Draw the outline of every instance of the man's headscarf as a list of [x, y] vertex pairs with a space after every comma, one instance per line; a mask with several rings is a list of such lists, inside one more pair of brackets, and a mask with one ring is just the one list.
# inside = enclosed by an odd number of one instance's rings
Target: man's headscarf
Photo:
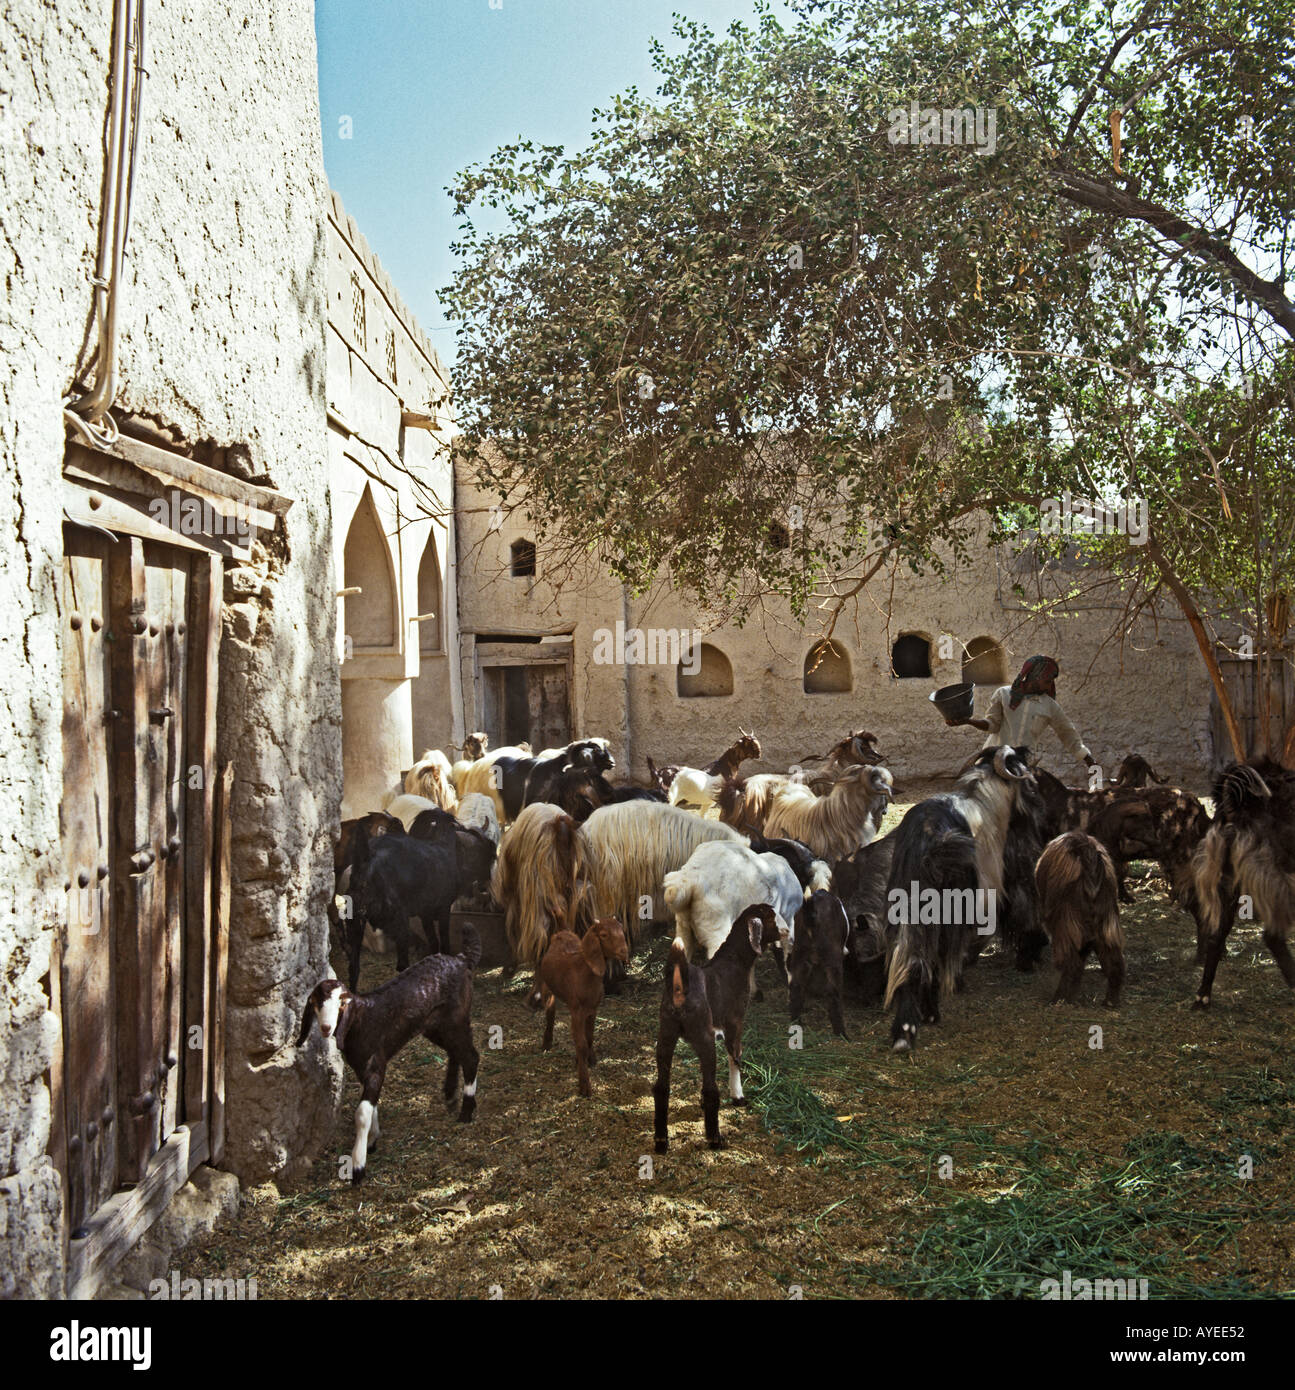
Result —
[[1015, 710], [1026, 695], [1047, 695], [1055, 698], [1055, 680], [1059, 670], [1058, 663], [1050, 657], [1036, 655], [1026, 661], [1011, 686], [1010, 707]]

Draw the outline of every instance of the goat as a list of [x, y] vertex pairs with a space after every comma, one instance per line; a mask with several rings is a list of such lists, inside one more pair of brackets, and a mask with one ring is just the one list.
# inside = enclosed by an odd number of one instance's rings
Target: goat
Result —
[[840, 899], [830, 892], [817, 890], [803, 902], [795, 918], [791, 951], [789, 1005], [792, 1023], [800, 1023], [807, 994], [814, 992], [825, 996], [833, 1033], [848, 1040], [844, 1023], [842, 1002], [844, 961], [851, 927]]
[[748, 906], [733, 924], [728, 936], [712, 959], [704, 965], [689, 964], [685, 944], [677, 938], [672, 944], [666, 963], [656, 1051], [657, 1075], [653, 1089], [655, 1153], [664, 1154], [669, 1150], [668, 1118], [670, 1078], [674, 1053], [680, 1034], [687, 1038], [699, 1060], [702, 1074], [701, 1099], [706, 1140], [713, 1150], [727, 1146], [719, 1130], [715, 1040], [722, 1034], [729, 1057], [729, 1090], [734, 1104], [745, 1105], [740, 1073], [742, 1032], [749, 993], [749, 980], [757, 958], [766, 947], [780, 944], [783, 936], [768, 903]]
[[582, 938], [564, 928], [553, 932], [537, 973], [538, 985], [534, 996], [547, 1012], [542, 1050], [548, 1051], [552, 1046], [557, 1000], [561, 1000], [569, 1008], [571, 1033], [576, 1054], [579, 1095], [591, 1096], [589, 1069], [596, 1065], [593, 1037], [597, 1011], [604, 992], [604, 976], [610, 961], [628, 962], [628, 946], [621, 924], [612, 918], [599, 918], [592, 923]]
[[[526, 774], [521, 796], [513, 818], [523, 805], [554, 801], [554, 792], [563, 774], [572, 769], [597, 775], [610, 771], [615, 764], [605, 739], [584, 739], [572, 743], [563, 749], [535, 758]], [[503, 781], [504, 800], [512, 812], [513, 784], [509, 777], [516, 777], [517, 771], [505, 769]]]
[[[818, 858], [831, 863], [870, 841], [876, 831], [869, 815], [874, 797], [893, 797], [893, 778], [885, 767], [857, 765], [846, 770], [822, 798], [804, 783], [790, 782], [760, 793], [753, 801], [743, 793], [729, 801], [726, 796], [729, 784], [720, 795], [721, 819], [754, 825], [764, 836], [796, 839], [807, 845]], [[747, 786], [760, 780], [752, 778]]]
[[449, 759], [440, 750], [428, 750], [423, 752], [420, 758], [405, 776], [403, 786], [404, 793], [425, 797], [446, 811], [454, 812], [458, 803], [458, 796], [452, 780], [452, 769]]
[[809, 847], [798, 840], [780, 837], [770, 839], [753, 832], [749, 838], [750, 848], [757, 854], [773, 853], [781, 856], [787, 861], [801, 886], [807, 899], [814, 890], [831, 888], [832, 872], [828, 863], [815, 857]]
[[494, 805], [490, 798], [480, 793], [470, 793], [459, 802], [456, 814], [461, 824], [467, 828], [477, 830], [488, 838], [497, 848], [501, 837], [501, 831]]
[[1035, 778], [1048, 806], [1054, 833], [1082, 828], [1103, 843], [1115, 863], [1120, 901], [1132, 902], [1125, 881], [1125, 866], [1134, 859], [1155, 860], [1168, 883], [1170, 900], [1193, 916], [1197, 926], [1198, 963], [1203, 962], [1205, 935], [1192, 868], [1192, 857], [1210, 825], [1210, 818], [1198, 798], [1178, 788], [1147, 788], [1135, 791], [1115, 787], [1092, 792], [1069, 788], [1043, 769], [1035, 769]]
[[833, 890], [841, 900], [850, 926], [847, 959], [850, 973], [866, 995], [879, 997], [884, 994], [886, 957], [891, 949], [893, 932], [888, 926], [887, 889], [897, 836], [896, 830], [836, 863], [832, 875]]
[[787, 861], [777, 854], [756, 854], [743, 843], [717, 840], [701, 843], [681, 869], [663, 876], [664, 903], [675, 918], [676, 939], [683, 941], [690, 957], [699, 949], [704, 958], [712, 958], [731, 930], [733, 922], [744, 906], [765, 902], [773, 907], [778, 925], [788, 931], [804, 901], [804, 891]]
[[[941, 998], [960, 985], [965, 961], [977, 932], [968, 930], [975, 924], [993, 931], [993, 919], [1003, 892], [1003, 849], [1018, 785], [1031, 776], [1028, 764], [1008, 745], [983, 749], [951, 794], [932, 797], [911, 808], [898, 828], [887, 887], [888, 921], [897, 926], [889, 964], [885, 1006], [896, 1008], [891, 1040], [894, 1051], [911, 1050], [921, 1021], [939, 1022]], [[920, 913], [906, 906], [921, 903]]]
[[838, 773], [853, 765], [872, 765], [884, 762], [884, 757], [876, 748], [876, 735], [866, 731], [853, 731], [822, 755], [808, 755], [799, 760], [804, 764], [820, 762], [824, 764], [823, 770], [828, 773]]
[[502, 794], [502, 770], [497, 766], [502, 762], [513, 763], [520, 760], [531, 760], [531, 751], [528, 745], [513, 745], [486, 752], [465, 767], [456, 763], [454, 782], [461, 799], [472, 792], [488, 796], [495, 805], [497, 818], [502, 826], [509, 822]]
[[1121, 790], [1135, 790], [1145, 788], [1149, 780], [1163, 786], [1166, 779], [1158, 775], [1147, 761], [1138, 754], [1130, 754], [1122, 762], [1116, 774], [1111, 780], [1110, 785]]
[[1036, 866], [1040, 919], [1052, 946], [1053, 960], [1060, 974], [1053, 1004], [1074, 1003], [1082, 977], [1086, 955], [1095, 949], [1107, 984], [1106, 1007], [1116, 1008], [1125, 974], [1124, 937], [1120, 922], [1116, 873], [1110, 853], [1098, 839], [1081, 831], [1069, 831], [1048, 842]]
[[454, 761], [451, 768], [451, 780], [456, 790], [460, 792], [460, 783], [463, 775], [473, 763], [485, 757], [489, 744], [488, 735], [482, 730], [467, 735], [461, 748], [462, 757]]
[[1208, 1008], [1215, 974], [1243, 894], [1248, 900], [1254, 916], [1264, 921], [1263, 941], [1276, 962], [1288, 987], [1295, 989], [1295, 964], [1286, 939], [1295, 921], [1295, 774], [1268, 757], [1245, 763], [1231, 763], [1214, 783], [1215, 818], [1194, 854], [1193, 872], [1204, 937], [1204, 968], [1194, 1007]]
[[433, 810], [439, 811], [444, 810], [433, 799], [419, 795], [402, 792], [393, 797], [387, 804], [386, 814], [401, 823], [407, 832], [417, 816], [426, 811]]
[[594, 864], [584, 830], [558, 808], [542, 802], [524, 808], [501, 844], [491, 880], [492, 896], [505, 910], [505, 926], [514, 964], [538, 965], [547, 948], [552, 921], [560, 920], [581, 935], [594, 918], [592, 884]]
[[[753, 732], [748, 733], [739, 727], [739, 738], [703, 769], [672, 765], [657, 768], [649, 757], [647, 763], [650, 776], [658, 789], [669, 796], [671, 805], [684, 801], [694, 803], [703, 809], [712, 804], [714, 792], [724, 779], [734, 777], [743, 761], [761, 757], [761, 747]], [[687, 780], [679, 795], [673, 795], [673, 784], [686, 773]], [[720, 781], [711, 783], [716, 777]]]
[[475, 893], [490, 882], [496, 855], [496, 845], [484, 832], [466, 826], [446, 812], [432, 810], [420, 813], [409, 826], [408, 834], [410, 838], [434, 841], [448, 821], [454, 833], [456, 852], [457, 877], [460, 897]]
[[[1061, 830], [1035, 780], [1031, 777], [1020, 781], [1016, 789], [1003, 850], [1004, 898], [998, 914], [997, 929], [1005, 951], [1014, 951], [1016, 969], [1025, 972], [1032, 971], [1048, 941], [1038, 917], [1038, 895], [1035, 868], [1044, 846]], [[1028, 749], [1018, 747], [1017, 754], [1028, 763]]]
[[379, 1140], [378, 1104], [387, 1064], [419, 1032], [448, 1054], [444, 1093], [447, 1108], [453, 1108], [460, 1068], [464, 1077], [459, 1122], [470, 1122], [475, 1111], [479, 1057], [471, 1032], [473, 973], [482, 953], [479, 939], [471, 926], [464, 926], [464, 951], [457, 955], [431, 955], [368, 994], [357, 994], [332, 977], [319, 982], [307, 1000], [296, 1046], [305, 1046], [314, 1021], [324, 1039], [335, 1034], [338, 1046], [363, 1089], [356, 1112], [351, 1182], [358, 1185], [366, 1175], [368, 1145]]
[[419, 917], [427, 943], [435, 950], [447, 943], [451, 905], [462, 893], [458, 864], [457, 823], [446, 813], [436, 810], [432, 839], [387, 834], [370, 846], [367, 863], [357, 864], [352, 877], [352, 916], [347, 926], [348, 982], [352, 991], [358, 987], [361, 948], [366, 921], [396, 941], [398, 970], [404, 971], [409, 964], [410, 918]]
[[668, 919], [663, 882], [665, 875], [681, 868], [700, 844], [714, 839], [746, 843], [733, 828], [674, 807], [642, 801], [631, 801], [600, 808], [592, 814], [582, 827], [591, 855], [596, 915], [616, 917], [624, 925], [631, 948], [635, 948], [639, 924]]

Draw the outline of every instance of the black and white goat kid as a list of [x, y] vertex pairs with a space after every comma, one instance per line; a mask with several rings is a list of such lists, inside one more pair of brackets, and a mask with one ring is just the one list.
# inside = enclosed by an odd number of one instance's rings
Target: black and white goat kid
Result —
[[471, 1032], [473, 972], [482, 952], [478, 936], [470, 925], [464, 925], [464, 952], [458, 955], [432, 954], [368, 994], [352, 993], [333, 977], [319, 982], [307, 1000], [297, 1044], [304, 1047], [315, 1021], [324, 1040], [335, 1035], [340, 1051], [361, 1084], [361, 1098], [355, 1114], [355, 1138], [351, 1161], [351, 1180], [358, 1185], [366, 1174], [368, 1145], [379, 1140], [378, 1103], [388, 1062], [416, 1035], [420, 1033], [448, 1054], [444, 1092], [447, 1108], [453, 1108], [461, 1068], [463, 1083], [459, 1122], [470, 1122], [475, 1111], [479, 1056]]

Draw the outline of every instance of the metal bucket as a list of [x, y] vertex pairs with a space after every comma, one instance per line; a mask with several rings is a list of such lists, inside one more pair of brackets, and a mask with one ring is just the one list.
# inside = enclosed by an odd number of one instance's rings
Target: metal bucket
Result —
[[947, 724], [953, 726], [964, 724], [972, 717], [974, 710], [974, 685], [970, 683], [959, 683], [935, 690], [929, 697]]

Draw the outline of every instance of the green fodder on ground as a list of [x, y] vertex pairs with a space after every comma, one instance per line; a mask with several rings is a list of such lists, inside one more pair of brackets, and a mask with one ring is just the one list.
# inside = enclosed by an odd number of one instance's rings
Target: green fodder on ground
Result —
[[[1288, 1147], [1295, 1100], [1291, 997], [1250, 923], [1236, 931], [1207, 1012], [1195, 1011], [1194, 924], [1167, 902], [1158, 879], [1133, 877], [1136, 903], [1124, 911], [1129, 979], [1118, 1011], [1098, 1006], [1105, 987], [1091, 965], [1076, 1007], [1051, 1008], [1052, 967], [1021, 975], [995, 954], [982, 957], [936, 1027], [923, 1028], [913, 1059], [890, 1052], [887, 1019], [877, 1005], [846, 998], [847, 1041], [832, 1037], [821, 1002], [808, 1005], [801, 1048], [788, 1025], [786, 995], [771, 961], [758, 967], [765, 998], [749, 1010], [745, 1077], [752, 1106], [720, 1108], [729, 1148], [712, 1153], [702, 1139], [698, 1063], [685, 1043], [675, 1055], [669, 1154], [653, 1156], [651, 1090], [665, 938], [638, 953], [623, 995], [604, 1001], [592, 1100], [579, 1099], [565, 1010], [550, 1053], [541, 1053], [542, 1018], [524, 1007], [529, 977], [479, 976], [473, 1017], [482, 1059], [477, 1120], [458, 1126], [442, 1105], [443, 1057], [418, 1038], [389, 1067], [381, 1102], [382, 1138], [359, 1188], [338, 1180], [338, 1160], [349, 1153], [358, 1086], [349, 1074], [331, 1148], [301, 1180], [250, 1189], [238, 1217], [178, 1257], [183, 1277], [256, 1277], [263, 1297], [784, 1297], [796, 1285], [805, 1297], [1039, 1297], [1043, 1279], [1147, 1279], [1150, 1297], [1240, 1297], [1289, 1293], [1295, 1285], [1295, 1172]], [[363, 988], [390, 977], [391, 959], [365, 955]]]

